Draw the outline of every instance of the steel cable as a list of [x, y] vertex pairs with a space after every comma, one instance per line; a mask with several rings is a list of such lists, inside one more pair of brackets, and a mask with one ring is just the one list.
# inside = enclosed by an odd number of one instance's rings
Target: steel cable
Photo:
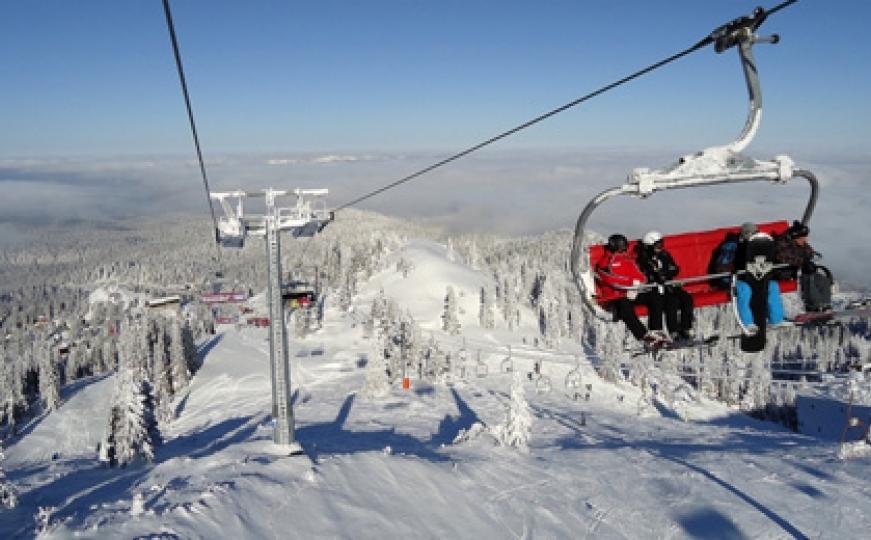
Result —
[[[684, 50], [637, 71], [623, 78], [602, 87], [561, 106], [549, 111], [473, 146], [454, 154], [431, 165], [337, 207], [332, 211], [335, 213], [364, 201], [412, 180], [516, 133], [555, 115], [565, 111], [593, 98], [675, 61], [709, 45], [714, 42], [718, 33], [730, 25], [723, 25], [693, 45]], [[798, 1], [788, 0], [769, 10], [760, 12], [763, 16], [759, 23], [767, 16]], [[736, 23], [751, 19], [745, 17], [732, 22]]]
[[210, 188], [193, 113], [181, 57], [177, 41], [176, 34], [168, 0], [163, 0], [163, 4], [166, 22], [170, 37], [179, 78], [195, 147], [202, 179], [206, 194], [206, 198], [215, 232], [215, 247], [220, 260], [221, 253], [218, 244], [218, 224], [216, 215], [210, 197]]

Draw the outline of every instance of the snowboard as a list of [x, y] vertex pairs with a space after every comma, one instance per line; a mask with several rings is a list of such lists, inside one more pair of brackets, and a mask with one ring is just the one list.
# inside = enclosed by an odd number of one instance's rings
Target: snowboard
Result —
[[767, 298], [768, 294], [768, 288], [772, 275], [774, 255], [774, 242], [770, 237], [752, 238], [746, 245], [746, 259], [743, 279], [751, 288], [750, 308], [758, 329], [754, 335], [743, 335], [740, 340], [740, 349], [745, 352], [757, 352], [764, 349], [767, 341], [766, 336], [768, 312]]

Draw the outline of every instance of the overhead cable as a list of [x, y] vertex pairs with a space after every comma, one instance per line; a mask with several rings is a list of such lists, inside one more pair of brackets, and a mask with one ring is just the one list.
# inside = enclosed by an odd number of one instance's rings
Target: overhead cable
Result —
[[211, 201], [209, 184], [194, 117], [180, 53], [178, 45], [174, 26], [169, 4], [169, 0], [163, 0], [163, 4], [166, 22], [170, 37], [187, 112], [192, 135], [195, 146], [197, 156], [208, 205], [215, 232], [215, 247], [220, 258], [220, 250], [218, 246], [218, 224], [216, 215]]
[[715, 42], [724, 32], [733, 31], [740, 26], [748, 26], [755, 30], [764, 20], [768, 16], [798, 1], [796, 0], [787, 0], [768, 11], [757, 7], [753, 18], [747, 17], [742, 17], [721, 26], [691, 46], [679, 52], [587, 94], [468, 148], [380, 188], [352, 200], [334, 209], [334, 213], [357, 204], [412, 180], [516, 133], [555, 115], [565, 111], [593, 98], [675, 61]]

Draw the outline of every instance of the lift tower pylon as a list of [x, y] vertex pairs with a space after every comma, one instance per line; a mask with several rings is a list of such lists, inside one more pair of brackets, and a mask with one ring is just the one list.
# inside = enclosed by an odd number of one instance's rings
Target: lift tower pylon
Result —
[[[218, 222], [217, 237], [222, 246], [242, 248], [248, 237], [264, 237], [266, 246], [270, 327], [270, 357], [272, 388], [273, 439], [276, 444], [287, 448], [290, 454], [302, 453], [302, 446], [295, 440], [294, 419], [290, 395], [291, 383], [287, 331], [284, 318], [284, 304], [282, 300], [281, 232], [288, 231], [295, 237], [314, 236], [334, 217], [326, 210], [325, 199], [328, 189], [311, 189], [277, 190], [269, 188], [258, 191], [211, 192], [210, 197], [220, 203], [225, 214]], [[264, 198], [265, 210], [263, 214], [246, 213], [243, 204], [244, 198]], [[296, 197], [295, 204], [283, 207], [278, 205], [278, 198]]]

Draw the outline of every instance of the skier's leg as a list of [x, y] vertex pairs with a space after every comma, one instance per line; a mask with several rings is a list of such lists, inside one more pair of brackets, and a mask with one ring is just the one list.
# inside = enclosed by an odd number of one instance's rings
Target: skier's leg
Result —
[[666, 323], [668, 331], [672, 335], [680, 331], [681, 326], [678, 320], [679, 315], [680, 301], [676, 293], [669, 293], [664, 296], [664, 307]]
[[663, 313], [664, 307], [663, 296], [656, 289], [639, 294], [636, 300], [643, 303], [648, 307], [648, 328], [651, 330], [662, 330], [663, 326]]
[[767, 297], [768, 307], [768, 320], [770, 324], [780, 324], [784, 319], [784, 310], [778, 282], [772, 279], [768, 285]]
[[615, 318], [617, 320], [623, 321], [628, 329], [637, 340], [642, 340], [647, 331], [643, 324], [640, 321], [635, 312], [633, 303], [625, 298], [623, 298], [613, 301], [612, 309], [614, 310]]
[[681, 317], [680, 315], [680, 330], [685, 333], [689, 332], [692, 329], [694, 320], [694, 305], [692, 296], [688, 292], [681, 288], [677, 290], [676, 296], [679, 298]]
[[736, 283], [736, 299], [739, 317], [742, 323], [746, 326], [754, 324], [753, 315], [750, 307], [750, 303], [752, 295], [752, 290], [749, 284], [739, 279]]

